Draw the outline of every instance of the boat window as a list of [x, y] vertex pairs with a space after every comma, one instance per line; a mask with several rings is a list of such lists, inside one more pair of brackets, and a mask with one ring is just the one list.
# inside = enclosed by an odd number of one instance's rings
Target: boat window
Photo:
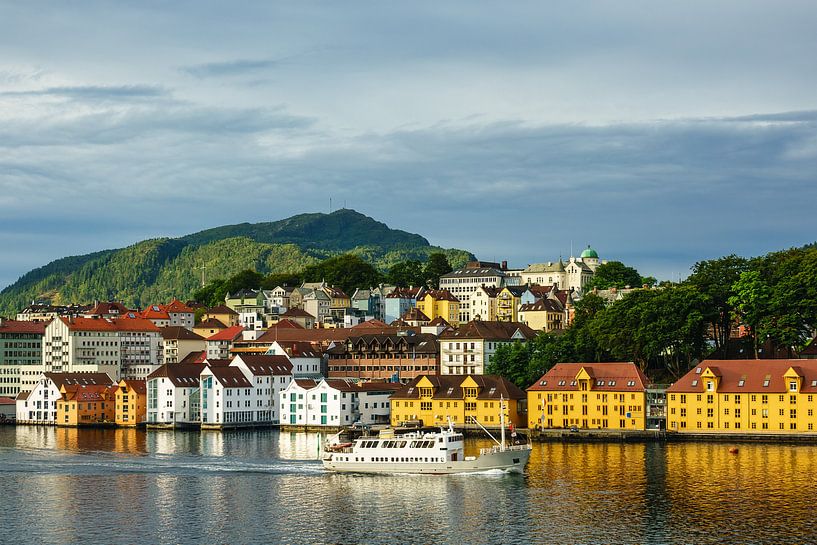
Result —
[[407, 444], [407, 441], [401, 441], [400, 443], [399, 441], [399, 447], [397, 448], [405, 448]]

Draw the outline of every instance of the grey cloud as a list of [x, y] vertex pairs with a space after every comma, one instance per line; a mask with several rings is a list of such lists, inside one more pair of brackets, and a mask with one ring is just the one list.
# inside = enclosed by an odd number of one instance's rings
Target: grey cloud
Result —
[[198, 78], [217, 77], [230, 77], [250, 74], [271, 69], [280, 65], [281, 60], [271, 59], [238, 59], [230, 61], [207, 63], [184, 67], [180, 69], [181, 71]]
[[123, 85], [121, 86], [76, 86], [50, 87], [44, 89], [0, 92], [0, 97], [62, 97], [67, 99], [96, 101], [103, 100], [114, 100], [144, 98], [156, 98], [169, 96], [168, 91], [162, 87], [146, 85]]

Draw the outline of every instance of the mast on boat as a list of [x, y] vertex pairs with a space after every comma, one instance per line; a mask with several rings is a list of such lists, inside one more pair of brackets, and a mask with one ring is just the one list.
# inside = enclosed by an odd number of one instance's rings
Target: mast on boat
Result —
[[500, 450], [504, 452], [506, 448], [505, 441], [505, 416], [504, 398], [501, 393], [500, 400], [500, 415], [501, 437]]

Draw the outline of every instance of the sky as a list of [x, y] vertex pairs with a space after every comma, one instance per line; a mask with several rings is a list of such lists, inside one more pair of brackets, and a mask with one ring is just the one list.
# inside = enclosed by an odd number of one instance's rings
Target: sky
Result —
[[591, 244], [603, 259], [619, 260], [659, 279], [683, 279], [696, 261], [732, 254], [751, 256], [817, 241], [817, 1], [723, 1], [443, 2], [221, 2], [193, 1], [95, 2], [0, 1], [0, 288], [56, 258], [129, 245], [148, 238], [182, 235], [225, 224], [272, 221], [305, 212], [324, 212], [345, 205], [394, 227], [423, 235], [433, 244], [470, 250], [482, 259], [519, 266], [566, 257]]

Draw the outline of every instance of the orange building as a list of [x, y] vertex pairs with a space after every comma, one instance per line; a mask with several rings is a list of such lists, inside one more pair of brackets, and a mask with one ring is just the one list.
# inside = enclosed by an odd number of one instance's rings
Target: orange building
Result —
[[115, 421], [118, 426], [137, 426], [146, 422], [147, 397], [146, 380], [121, 380], [118, 384], [118, 388], [115, 395]]
[[115, 419], [115, 393], [118, 387], [114, 385], [75, 385], [66, 385], [60, 387], [61, 399], [56, 401], [57, 413], [56, 425], [61, 426], [74, 426], [93, 425], [103, 423], [113, 423]]

